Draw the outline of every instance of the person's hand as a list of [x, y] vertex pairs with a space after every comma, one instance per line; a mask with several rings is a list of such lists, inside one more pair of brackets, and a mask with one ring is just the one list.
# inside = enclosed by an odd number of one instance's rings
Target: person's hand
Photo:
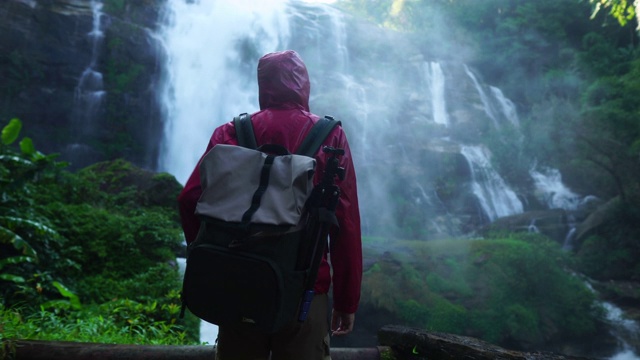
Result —
[[332, 335], [341, 336], [350, 333], [353, 329], [355, 317], [355, 313], [344, 313], [339, 311], [333, 310], [332, 313], [332, 318], [331, 325]]

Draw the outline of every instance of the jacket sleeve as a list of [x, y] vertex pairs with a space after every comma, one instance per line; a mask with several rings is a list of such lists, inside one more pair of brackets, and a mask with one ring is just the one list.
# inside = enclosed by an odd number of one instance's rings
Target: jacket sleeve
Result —
[[[200, 181], [199, 167], [196, 166], [178, 197], [178, 201], [179, 213], [186, 242], [189, 244], [194, 241], [199, 230], [200, 222], [195, 213], [196, 205], [202, 191]], [[200, 161], [198, 163], [199, 166]]]
[[332, 269], [333, 295], [334, 309], [346, 313], [355, 313], [359, 305], [362, 275], [362, 252], [360, 218], [357, 191], [356, 176], [351, 154], [344, 132], [341, 131], [337, 146], [344, 149], [346, 153], [342, 156], [340, 166], [344, 167], [345, 173], [344, 180], [338, 183], [341, 193], [336, 212], [340, 229], [334, 229], [330, 235], [330, 261]]

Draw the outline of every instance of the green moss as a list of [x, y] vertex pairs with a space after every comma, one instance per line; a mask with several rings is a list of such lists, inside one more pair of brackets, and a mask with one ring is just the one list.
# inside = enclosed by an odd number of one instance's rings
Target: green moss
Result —
[[380, 359], [383, 360], [397, 360], [397, 358], [395, 354], [392, 349], [388, 348], [390, 349], [383, 349], [380, 354]]

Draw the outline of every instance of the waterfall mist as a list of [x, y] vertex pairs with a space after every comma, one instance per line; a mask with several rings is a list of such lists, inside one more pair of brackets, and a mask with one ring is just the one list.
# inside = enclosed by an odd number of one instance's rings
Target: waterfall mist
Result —
[[[240, 113], [258, 111], [256, 69], [258, 58], [268, 52], [289, 49], [296, 50], [306, 62], [311, 79], [310, 110], [319, 115], [331, 115], [341, 120], [348, 135], [358, 176], [364, 235], [398, 238], [443, 238], [462, 235], [470, 228], [497, 218], [523, 212], [521, 193], [528, 190], [514, 187], [488, 160], [491, 156], [486, 144], [487, 139], [522, 138], [516, 107], [497, 87], [484, 84], [466, 64], [451, 59], [426, 58], [407, 37], [353, 19], [327, 4], [293, 1], [249, 1], [227, 2], [211, 0], [192, 1], [170, 0], [161, 34], [165, 47], [167, 62], [160, 94], [164, 110], [164, 131], [159, 158], [160, 170], [171, 173], [184, 183], [204, 150], [212, 130]], [[484, 164], [478, 166], [478, 152], [469, 150], [483, 148]], [[452, 214], [458, 214], [459, 220], [450, 221]]]

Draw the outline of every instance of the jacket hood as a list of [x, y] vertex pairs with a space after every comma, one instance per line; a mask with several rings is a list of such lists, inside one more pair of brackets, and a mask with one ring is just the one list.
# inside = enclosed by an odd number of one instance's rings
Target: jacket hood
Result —
[[290, 50], [285, 51], [270, 53], [263, 56], [259, 61], [257, 71], [259, 94], [259, 103], [261, 111], [267, 108], [280, 107], [286, 108], [297, 107], [309, 112], [310, 82], [306, 66], [298, 54], [294, 51]]

